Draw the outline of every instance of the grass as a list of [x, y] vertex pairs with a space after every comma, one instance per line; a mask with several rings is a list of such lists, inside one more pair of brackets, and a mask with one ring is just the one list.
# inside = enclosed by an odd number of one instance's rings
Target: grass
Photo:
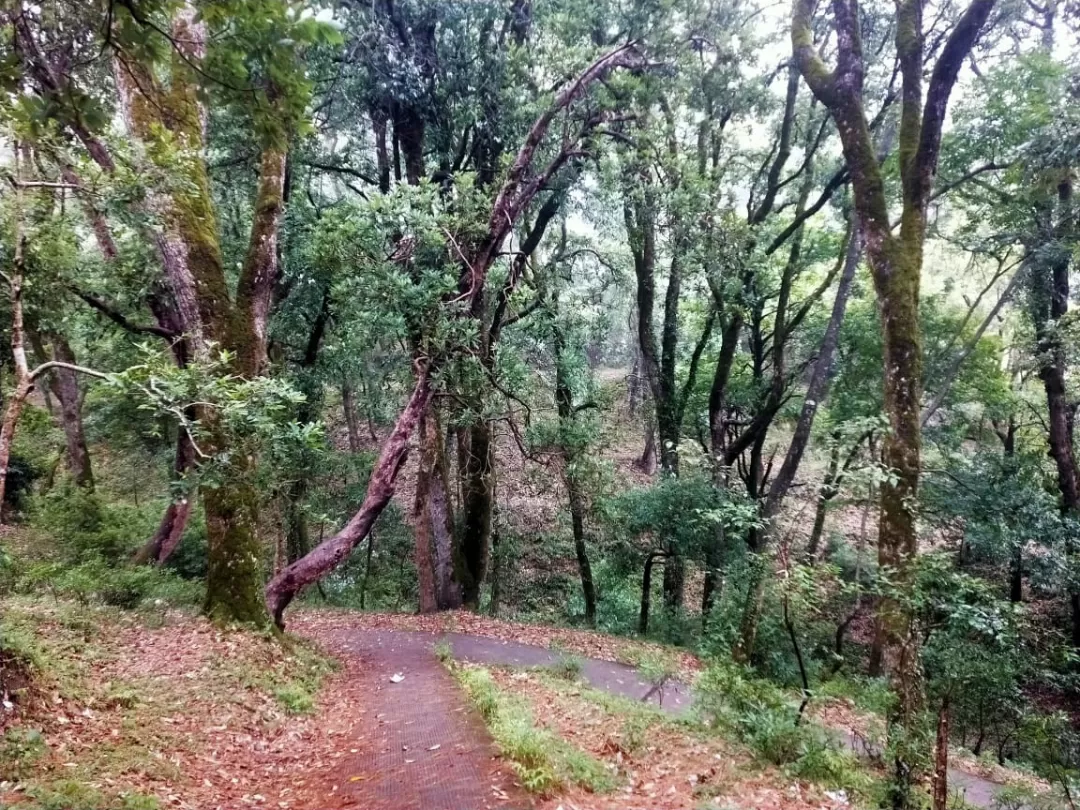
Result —
[[48, 787], [32, 788], [25, 793], [31, 801], [18, 803], [19, 810], [160, 810], [161, 806], [156, 798], [135, 792], [126, 792], [110, 797], [95, 788], [75, 780], [59, 780]]
[[592, 792], [608, 792], [617, 786], [615, 777], [603, 763], [572, 745], [549, 730], [537, 725], [527, 703], [501, 690], [487, 669], [475, 666], [453, 665], [451, 671], [482, 716], [501, 751], [512, 763], [524, 787], [530, 791], [542, 795], [550, 795], [563, 788], [576, 785]]

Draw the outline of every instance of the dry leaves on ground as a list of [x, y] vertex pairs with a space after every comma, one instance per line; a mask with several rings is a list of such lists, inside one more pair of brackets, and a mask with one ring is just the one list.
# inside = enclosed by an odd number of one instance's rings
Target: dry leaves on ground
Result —
[[718, 738], [698, 734], [647, 710], [622, 714], [610, 711], [585, 696], [584, 689], [573, 684], [555, 685], [547, 675], [496, 670], [492, 674], [499, 686], [530, 702], [537, 720], [578, 748], [605, 762], [622, 777], [623, 785], [611, 793], [599, 795], [575, 789], [543, 802], [540, 810], [630, 810], [699, 810], [703, 808], [737, 807], [758, 810], [840, 810], [848, 805], [827, 796], [819, 789], [787, 779], [774, 769], [762, 769], [744, 754]]

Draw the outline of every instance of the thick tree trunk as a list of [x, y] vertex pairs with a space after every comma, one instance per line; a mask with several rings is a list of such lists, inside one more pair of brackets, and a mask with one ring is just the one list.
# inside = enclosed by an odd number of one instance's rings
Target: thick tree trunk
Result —
[[478, 608], [482, 587], [489, 563], [495, 487], [494, 454], [490, 422], [481, 421], [474, 424], [469, 431], [469, 453], [466, 461], [463, 493], [459, 572], [464, 606], [474, 611]]

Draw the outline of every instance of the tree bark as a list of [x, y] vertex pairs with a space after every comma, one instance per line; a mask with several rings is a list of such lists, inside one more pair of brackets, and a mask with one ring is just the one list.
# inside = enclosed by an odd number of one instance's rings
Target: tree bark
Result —
[[[59, 367], [49, 373], [49, 386], [58, 403], [61, 426], [65, 435], [65, 462], [74, 483], [85, 490], [93, 492], [94, 480], [91, 460], [85, 437], [82, 415], [82, 393], [77, 373], [69, 368]], [[57, 333], [50, 333], [51, 359], [71, 365], [77, 364], [74, 353], [65, 337]], [[41, 362], [45, 362], [48, 358], [44, 356], [44, 346], [40, 346]], [[37, 340], [35, 335], [31, 335], [32, 340]]]
[[640, 605], [638, 631], [641, 635], [647, 634], [648, 630], [651, 597], [652, 575], [653, 568], [657, 559], [666, 559], [667, 553], [663, 551], [652, 551], [646, 557], [643, 570], [641, 600]]
[[494, 465], [494, 450], [490, 423], [482, 419], [470, 427], [463, 493], [459, 573], [464, 607], [474, 610], [478, 609], [482, 587], [490, 559], [490, 540], [494, 507], [495, 474]]
[[[936, 173], [947, 104], [960, 69], [976, 43], [996, 0], [972, 0], [951, 30], [930, 73], [930, 82], [924, 100], [925, 46], [923, 11], [925, 0], [902, 0], [897, 5], [895, 41], [902, 83], [898, 149], [902, 206], [899, 234], [893, 234], [884, 181], [863, 106], [864, 66], [858, 5], [840, 0], [831, 3], [838, 45], [835, 70], [828, 69], [814, 46], [814, 0], [795, 0], [791, 32], [794, 61], [815, 95], [829, 110], [837, 125], [878, 299], [884, 342], [884, 408], [891, 426], [882, 459], [893, 475], [882, 487], [879, 535], [879, 567], [893, 572], [894, 583], [902, 590], [910, 587], [918, 545], [914, 514], [920, 473], [922, 364], [918, 303], [928, 206]], [[918, 759], [917, 716], [922, 704], [917, 628], [911, 611], [892, 599], [881, 599], [878, 606], [877, 631], [898, 702], [889, 723], [908, 732], [896, 750], [892, 805], [897, 810], [910, 807]]]
[[932, 804], [933, 810], [948, 810], [948, 763], [950, 702], [948, 696], [943, 699], [939, 709], [936, 735], [934, 772], [932, 782]]

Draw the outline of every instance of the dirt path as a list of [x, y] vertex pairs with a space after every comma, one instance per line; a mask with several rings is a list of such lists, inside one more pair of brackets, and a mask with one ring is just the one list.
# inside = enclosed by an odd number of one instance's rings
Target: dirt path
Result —
[[[447, 640], [456, 659], [490, 665], [537, 667], [558, 665], [566, 656], [549, 649], [515, 642], [458, 633], [441, 634], [393, 630], [366, 630], [344, 627], [319, 641], [328, 642], [338, 652], [361, 656], [371, 681], [370, 726], [357, 738], [357, 756], [345, 763], [334, 794], [352, 801], [341, 806], [385, 810], [466, 810], [526, 808], [532, 801], [515, 785], [511, 769], [498, 759], [486, 729], [434, 655], [433, 648], [438, 641]], [[663, 711], [677, 716], [692, 709], [691, 687], [673, 680], [658, 692], [632, 666], [579, 656], [582, 677], [592, 686], [608, 693], [657, 703]], [[991, 808], [1003, 785], [966, 772], [950, 769], [950, 786], [969, 806]], [[857, 751], [865, 746], [853, 738], [844, 743]], [[405, 676], [399, 684], [389, 681], [395, 673]]]

